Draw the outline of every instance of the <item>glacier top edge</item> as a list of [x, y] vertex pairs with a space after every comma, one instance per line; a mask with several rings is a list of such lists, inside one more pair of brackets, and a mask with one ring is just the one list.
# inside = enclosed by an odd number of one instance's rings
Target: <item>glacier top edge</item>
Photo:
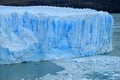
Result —
[[67, 7], [69, 8], [64, 7], [60, 7], [46, 6], [31, 6], [23, 7], [9, 6], [0, 6], [0, 14], [3, 15], [7, 15], [7, 14], [15, 12], [19, 14], [20, 15], [21, 13], [21, 16], [24, 12], [28, 12], [32, 14], [44, 15], [53, 16], [61, 16], [59, 17], [64, 16], [78, 15], [82, 15], [85, 14], [83, 15], [88, 14], [99, 14], [100, 13], [107, 14], [107, 12], [99, 11], [95, 11], [97, 10], [87, 8], [83, 9], [77, 9], [71, 8]]

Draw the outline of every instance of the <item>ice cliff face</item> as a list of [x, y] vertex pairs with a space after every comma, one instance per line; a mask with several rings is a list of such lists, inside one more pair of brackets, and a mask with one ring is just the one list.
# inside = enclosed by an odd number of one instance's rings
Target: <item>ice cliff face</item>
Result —
[[55, 59], [64, 58], [68, 58], [84, 56], [89, 56], [97, 54], [101, 54], [106, 52], [110, 52], [112, 49], [112, 36], [113, 20], [112, 16], [107, 13], [108, 12], [97, 11], [89, 9], [80, 9], [64, 8], [54, 7], [42, 6], [34, 7], [12, 7], [0, 6], [0, 64], [8, 64], [24, 62]]

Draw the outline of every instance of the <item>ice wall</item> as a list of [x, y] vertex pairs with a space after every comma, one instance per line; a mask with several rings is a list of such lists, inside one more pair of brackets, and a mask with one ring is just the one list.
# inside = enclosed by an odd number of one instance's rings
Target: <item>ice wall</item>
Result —
[[45, 60], [55, 59], [66, 58], [70, 58], [84, 56], [89, 56], [97, 54], [101, 54], [106, 52], [110, 52], [112, 49], [112, 36], [113, 20], [112, 16], [105, 12], [88, 9], [81, 9], [65, 8], [53, 7], [43, 6], [23, 7], [12, 7], [0, 6], [0, 64], [10, 64], [24, 62], [36, 61]]

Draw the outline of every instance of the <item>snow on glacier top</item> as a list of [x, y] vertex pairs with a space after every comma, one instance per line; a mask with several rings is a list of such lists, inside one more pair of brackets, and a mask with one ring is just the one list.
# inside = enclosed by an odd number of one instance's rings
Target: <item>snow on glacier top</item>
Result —
[[90, 14], [94, 14], [105, 13], [102, 11], [97, 11], [93, 9], [85, 8], [87, 9], [76, 9], [72, 8], [60, 7], [46, 6], [35, 6], [21, 7], [17, 7], [13, 6], [15, 7], [11, 6], [0, 6], [0, 14], [7, 14], [15, 12], [20, 14], [18, 15], [25, 13], [23, 12], [28, 12], [32, 14], [36, 14], [42, 16], [40, 15], [47, 16], [68, 16], [75, 15]]

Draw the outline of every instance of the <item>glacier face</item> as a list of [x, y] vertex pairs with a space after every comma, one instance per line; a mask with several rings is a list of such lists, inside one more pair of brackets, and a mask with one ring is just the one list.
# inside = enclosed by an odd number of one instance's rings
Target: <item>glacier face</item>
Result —
[[23, 7], [12, 7], [0, 6], [0, 64], [10, 64], [24, 62], [55, 59], [66, 58], [70, 58], [84, 56], [89, 56], [102, 53], [109, 52], [112, 50], [112, 36], [113, 20], [112, 16], [105, 12], [88, 9], [81, 9], [65, 8], [55, 7], [43, 6]]

